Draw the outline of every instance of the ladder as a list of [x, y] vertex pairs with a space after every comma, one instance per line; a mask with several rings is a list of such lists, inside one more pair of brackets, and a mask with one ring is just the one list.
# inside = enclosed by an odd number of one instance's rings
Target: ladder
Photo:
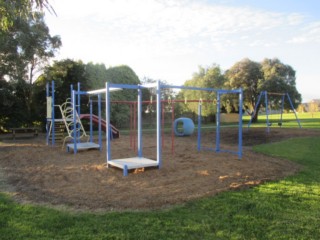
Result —
[[[76, 140], [79, 141], [83, 138], [85, 138], [87, 142], [89, 140], [89, 136], [87, 135], [85, 130], [82, 124], [79, 116], [77, 112], [75, 110], [75, 119], [76, 121], [74, 123], [73, 114], [73, 105], [70, 99], [66, 99], [68, 100], [61, 105], [55, 105], [55, 107], [58, 107], [61, 113], [62, 119], [59, 119], [55, 120], [54, 130], [55, 132], [55, 140], [62, 141], [62, 148], [64, 148], [66, 141], [74, 139], [74, 136], [76, 136]], [[53, 132], [52, 125], [52, 120], [51, 118], [49, 129], [49, 138], [52, 142], [52, 130]], [[65, 128], [67, 131], [67, 136], [64, 136]]]

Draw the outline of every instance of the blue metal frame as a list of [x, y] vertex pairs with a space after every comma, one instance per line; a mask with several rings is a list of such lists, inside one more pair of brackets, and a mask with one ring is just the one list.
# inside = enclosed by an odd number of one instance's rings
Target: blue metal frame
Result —
[[217, 92], [217, 103], [216, 124], [216, 147], [215, 151], [218, 152], [220, 152], [220, 113], [221, 103], [220, 92]]
[[[269, 106], [268, 97], [268, 92], [266, 91], [261, 91], [259, 95], [258, 100], [255, 105], [255, 107], [248, 124], [248, 128], [250, 128], [253, 119], [256, 114], [259, 105], [260, 105], [261, 99], [264, 95], [264, 99], [266, 111], [266, 123], [267, 131], [269, 134], [271, 124], [269, 120], [269, 111], [268, 104]], [[283, 118], [283, 114], [285, 98], [287, 96], [290, 106], [295, 115], [295, 117], [299, 127], [300, 128], [302, 127], [299, 119], [297, 115], [293, 105], [290, 97], [288, 93], [283, 93], [282, 96], [281, 109], [280, 122], [279, 126], [282, 127]], [[281, 93], [277, 94], [280, 95]]]
[[198, 107], [198, 131], [197, 135], [198, 133], [197, 138], [197, 149], [199, 153], [201, 150], [201, 125], [202, 119], [201, 121], [202, 113], [202, 104], [203, 103], [199, 102]]
[[[50, 88], [50, 83], [47, 83], [46, 86], [46, 95], [47, 97], [51, 97], [51, 118], [50, 121], [47, 117], [47, 126], [49, 121], [50, 122], [51, 122], [51, 138], [52, 136], [51, 145], [54, 146], [55, 144], [55, 113], [54, 109], [55, 101], [55, 93], [54, 91], [55, 85], [54, 81], [51, 81], [51, 91]], [[50, 139], [50, 127], [48, 130], [47, 128], [46, 139], [46, 143], [48, 146], [50, 142], [49, 137]], [[51, 92], [51, 96], [50, 95]]]
[[162, 164], [162, 143], [161, 124], [161, 111], [162, 107], [161, 98], [161, 85], [159, 80], [157, 83], [156, 93], [157, 103], [156, 107], [157, 113], [157, 160], [158, 168], [161, 168]]

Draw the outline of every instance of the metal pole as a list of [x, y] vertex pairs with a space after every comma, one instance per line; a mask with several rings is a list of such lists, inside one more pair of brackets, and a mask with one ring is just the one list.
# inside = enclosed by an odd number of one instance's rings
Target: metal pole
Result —
[[198, 128], [197, 143], [197, 149], [199, 153], [201, 149], [201, 121], [202, 109], [202, 105], [200, 101], [198, 104]]
[[102, 121], [101, 112], [101, 94], [98, 94], [98, 111], [99, 123], [98, 128], [99, 136], [98, 134], [99, 140], [99, 148], [101, 152], [102, 149], [102, 135], [101, 137], [102, 126], [101, 119]]
[[280, 121], [279, 126], [282, 127], [283, 116], [284, 104], [285, 99], [285, 95], [282, 95], [282, 99], [281, 102], [282, 100], [281, 105], [281, 112], [279, 113], [281, 113], [280, 117]]
[[110, 129], [110, 90], [109, 92], [110, 83], [106, 82], [106, 114], [105, 120], [106, 118], [106, 154], [107, 168], [108, 166], [108, 161], [111, 160], [111, 152], [110, 135], [109, 133]]
[[242, 123], [243, 111], [242, 107], [243, 105], [243, 91], [241, 87], [239, 95], [239, 118], [238, 135], [238, 156], [240, 160], [242, 157], [242, 137], [243, 125], [242, 127], [243, 121]]
[[217, 111], [216, 118], [216, 152], [219, 152], [220, 150], [220, 103], [221, 105], [220, 100], [220, 92], [217, 92], [217, 109], [216, 113]]
[[261, 99], [261, 97], [263, 94], [263, 92], [260, 92], [258, 99], [255, 105], [254, 110], [252, 113], [250, 120], [248, 124], [248, 128], [249, 128], [255, 115], [257, 114], [258, 107], [260, 103]]
[[268, 101], [268, 95], [266, 91], [262, 92], [265, 94], [265, 99], [266, 115], [267, 130], [268, 134], [270, 131], [270, 127], [269, 116]]
[[[46, 124], [46, 145], [49, 145], [50, 126], [48, 128], [49, 121], [52, 125], [52, 118], [50, 122], [48, 119], [48, 115], [47, 113]], [[49, 89], [50, 87], [48, 82], [46, 85], [46, 91], [47, 103], [48, 105], [49, 92], [50, 90]], [[48, 106], [47, 109], [48, 111]]]
[[[79, 117], [81, 113], [80, 108], [80, 96], [81, 98], [80, 91], [80, 82], [78, 82], [77, 87], [78, 87], [77, 102], [77, 109], [78, 115]], [[80, 133], [81, 135], [80, 131], [77, 131], [77, 142], [80, 142]], [[76, 127], [80, 129], [81, 127], [80, 121], [79, 123], [77, 120], [77, 125]]]
[[93, 112], [92, 100], [91, 97], [89, 101], [90, 111], [90, 142], [93, 142], [93, 118], [92, 120]]
[[290, 105], [295, 115], [295, 117], [299, 126], [300, 129], [302, 127], [299, 119], [297, 115], [292, 102], [290, 97], [288, 93], [287, 92], [287, 96], [289, 100]]
[[157, 116], [157, 158], [158, 168], [161, 168], [162, 162], [162, 150], [161, 133], [161, 85], [159, 80], [157, 83], [157, 87], [156, 91], [157, 95]]
[[52, 114], [52, 140], [51, 142], [53, 147], [55, 144], [55, 113], [54, 109], [55, 101], [55, 90], [54, 92], [55, 86], [54, 82], [53, 80], [51, 85], [52, 99], [52, 106], [51, 108], [52, 112], [51, 116]]
[[140, 88], [138, 90], [138, 157], [142, 157], [142, 92]]
[[75, 103], [76, 99], [75, 90], [73, 90], [72, 93], [72, 97], [73, 103], [72, 101], [73, 111], [73, 136], [74, 150], [74, 154], [78, 153], [77, 152], [77, 128], [76, 124], [77, 126], [76, 105]]

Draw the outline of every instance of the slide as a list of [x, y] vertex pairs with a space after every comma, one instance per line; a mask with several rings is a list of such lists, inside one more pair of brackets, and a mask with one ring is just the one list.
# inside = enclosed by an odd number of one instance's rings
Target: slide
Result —
[[[119, 138], [120, 136], [120, 132], [116, 127], [111, 124], [110, 125], [112, 133], [112, 137], [115, 138]], [[98, 126], [99, 122], [99, 117], [96, 115], [92, 115], [92, 119], [93, 123], [97, 124]], [[101, 119], [101, 126], [103, 131], [106, 131], [106, 121], [103, 119]], [[80, 119], [86, 119], [90, 120], [90, 114], [81, 114], [80, 117]]]

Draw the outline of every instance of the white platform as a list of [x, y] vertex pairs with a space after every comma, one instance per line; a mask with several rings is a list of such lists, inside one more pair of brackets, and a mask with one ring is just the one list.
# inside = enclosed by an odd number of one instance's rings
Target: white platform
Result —
[[[100, 147], [100, 145], [95, 143], [89, 142], [84, 142], [82, 143], [78, 143], [76, 144], [77, 150], [96, 149], [99, 149]], [[69, 153], [70, 149], [74, 150], [74, 144], [72, 143], [68, 144], [67, 145], [67, 150]]]
[[134, 169], [149, 167], [157, 167], [158, 165], [157, 161], [149, 159], [142, 157], [132, 157], [134, 158], [116, 159], [108, 161], [108, 165], [113, 165], [111, 166], [117, 167], [123, 169], [125, 177], [127, 174], [127, 170]]

